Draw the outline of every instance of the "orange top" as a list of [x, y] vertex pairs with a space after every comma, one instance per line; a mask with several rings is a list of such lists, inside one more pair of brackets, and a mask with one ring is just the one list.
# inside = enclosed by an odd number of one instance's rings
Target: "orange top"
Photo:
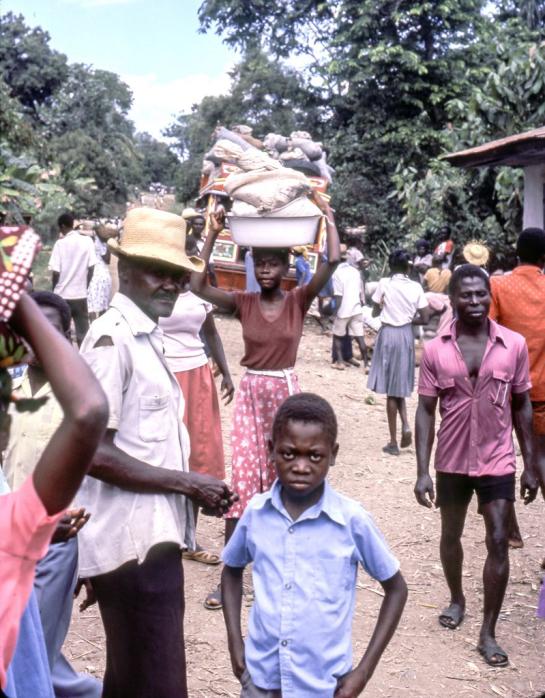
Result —
[[532, 401], [545, 401], [545, 276], [536, 265], [520, 265], [509, 275], [491, 277], [492, 302], [490, 309], [490, 317], [494, 320], [525, 337], [528, 346], [532, 387], [530, 393]]

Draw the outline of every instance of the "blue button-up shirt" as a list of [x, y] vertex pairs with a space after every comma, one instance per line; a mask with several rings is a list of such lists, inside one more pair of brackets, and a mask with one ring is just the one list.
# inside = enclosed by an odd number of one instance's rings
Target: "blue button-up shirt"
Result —
[[283, 698], [300, 698], [307, 696], [332, 698], [337, 684], [337, 679], [352, 669], [351, 626], [355, 600], [355, 591], [358, 562], [375, 580], [384, 581], [395, 575], [400, 566], [370, 516], [358, 503], [337, 493], [326, 482], [323, 496], [317, 504], [307, 510], [294, 522], [281, 501], [281, 484], [277, 480], [270, 491], [255, 496], [247, 507], [222, 555], [225, 564], [232, 567], [243, 567], [252, 562], [255, 602], [251, 611], [245, 648], [246, 665], [254, 683], [261, 688], [270, 690], [281, 689]]

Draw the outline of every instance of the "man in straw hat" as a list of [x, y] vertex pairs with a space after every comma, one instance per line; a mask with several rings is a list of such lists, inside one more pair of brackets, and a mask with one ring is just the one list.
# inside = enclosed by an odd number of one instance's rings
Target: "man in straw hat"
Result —
[[85, 537], [81, 539], [80, 575], [91, 579], [105, 628], [107, 657], [103, 697], [127, 697], [182, 698], [187, 695], [183, 626], [184, 590], [181, 548], [194, 549], [194, 525], [190, 498], [207, 512], [220, 516], [227, 511], [236, 498], [224, 483], [207, 475], [188, 472], [189, 437], [182, 421], [184, 400], [178, 384], [165, 359], [158, 319], [170, 315], [181, 289], [181, 280], [188, 271], [202, 271], [202, 260], [185, 255], [185, 221], [177, 215], [151, 208], [136, 208], [127, 213], [121, 242], [109, 240], [109, 248], [118, 257], [120, 288], [105, 314], [92, 323], [81, 350], [108, 395], [110, 410], [108, 428], [78, 501], [93, 512]]

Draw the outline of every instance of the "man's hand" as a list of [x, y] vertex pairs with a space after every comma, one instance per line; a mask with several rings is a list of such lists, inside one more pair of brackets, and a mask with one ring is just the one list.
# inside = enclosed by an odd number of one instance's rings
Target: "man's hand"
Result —
[[86, 513], [85, 509], [82, 507], [78, 509], [70, 509], [66, 511], [65, 515], [61, 518], [53, 535], [51, 541], [53, 543], [65, 542], [76, 536], [77, 534], [90, 518], [90, 514]]
[[416, 499], [419, 504], [428, 508], [431, 508], [435, 499], [435, 493], [432, 479], [429, 474], [418, 476], [414, 489], [414, 492]]
[[521, 476], [520, 485], [520, 495], [523, 500], [525, 505], [529, 504], [535, 500], [539, 489], [539, 482], [537, 476], [534, 472], [527, 469], [524, 469]]
[[229, 404], [233, 400], [235, 388], [230, 375], [224, 375], [222, 378], [220, 390], [221, 394], [221, 398], [224, 402], [225, 405]]
[[202, 507], [204, 515], [212, 515], [220, 517], [227, 512], [230, 508], [238, 499], [238, 495], [232, 492], [224, 482], [208, 475], [197, 473], [185, 473], [189, 486], [189, 497]]
[[90, 579], [88, 578], [83, 579], [79, 578], [74, 591], [74, 598], [77, 598], [82, 588], [85, 588], [86, 598], [82, 600], [79, 606], [80, 613], [82, 612], [92, 605], [96, 603], [97, 599]]
[[362, 672], [356, 669], [341, 677], [338, 681], [336, 690], [334, 694], [334, 698], [355, 698], [362, 693], [367, 683], [367, 679], [362, 674]]

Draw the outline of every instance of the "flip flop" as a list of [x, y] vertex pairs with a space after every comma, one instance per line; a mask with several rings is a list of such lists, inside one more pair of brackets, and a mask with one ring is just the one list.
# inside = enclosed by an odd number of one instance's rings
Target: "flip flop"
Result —
[[441, 626], [454, 631], [462, 622], [465, 616], [464, 611], [459, 604], [452, 604], [445, 608], [439, 616], [438, 620]]
[[398, 446], [396, 445], [388, 444], [382, 448], [382, 451], [390, 455], [398, 456], [400, 455], [400, 451]]
[[[499, 646], [495, 640], [491, 639], [487, 644], [483, 645], [479, 644], [477, 648], [486, 663], [491, 667], [498, 668], [507, 666], [509, 662], [507, 653]], [[495, 656], [499, 659], [494, 660]]]
[[400, 443], [401, 448], [405, 448], [409, 447], [412, 443], [412, 433], [409, 429], [408, 431], [403, 431]]
[[218, 585], [215, 590], [209, 593], [205, 599], [203, 603], [204, 607], [209, 610], [222, 610], [222, 600], [221, 585]]
[[203, 564], [212, 565], [216, 565], [220, 564], [221, 560], [220, 556], [214, 553], [209, 552], [204, 550], [197, 550], [193, 551], [187, 550], [182, 553], [182, 558], [188, 560], [192, 560]]

